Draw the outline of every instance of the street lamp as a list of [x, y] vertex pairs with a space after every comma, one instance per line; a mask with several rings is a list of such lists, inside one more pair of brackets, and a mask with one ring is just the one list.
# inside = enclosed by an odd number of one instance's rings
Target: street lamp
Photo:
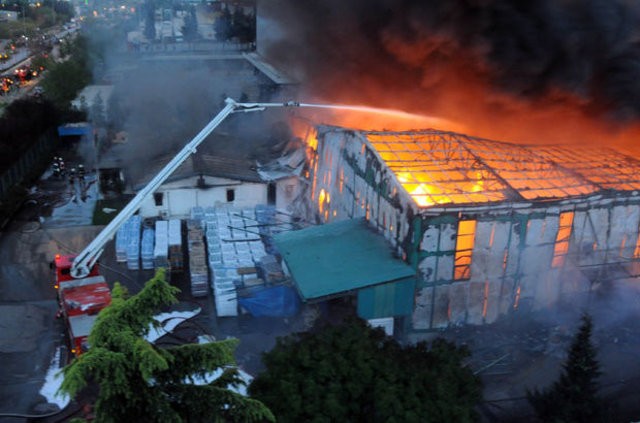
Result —
[[23, 35], [26, 39], [26, 17], [25, 8], [24, 4], [21, 4], [22, 11], [23, 29]]

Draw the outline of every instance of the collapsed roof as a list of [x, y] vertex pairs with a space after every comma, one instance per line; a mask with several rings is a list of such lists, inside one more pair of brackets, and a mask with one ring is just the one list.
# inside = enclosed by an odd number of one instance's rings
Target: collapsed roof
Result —
[[556, 200], [613, 191], [629, 191], [640, 190], [640, 161], [609, 148], [592, 146], [543, 145], [520, 145], [483, 139], [456, 133], [429, 129], [425, 130], [400, 132], [390, 131], [360, 131], [369, 145], [373, 148], [420, 207], [451, 204], [488, 203], [506, 201]]
[[[224, 157], [198, 153], [187, 158], [166, 181], [169, 182], [202, 175], [224, 178], [247, 182], [262, 183], [263, 181], [257, 171], [255, 160], [239, 158]], [[141, 189], [174, 157], [170, 156], [166, 156], [158, 159], [146, 167], [144, 174], [134, 180], [132, 184], [135, 189]]]

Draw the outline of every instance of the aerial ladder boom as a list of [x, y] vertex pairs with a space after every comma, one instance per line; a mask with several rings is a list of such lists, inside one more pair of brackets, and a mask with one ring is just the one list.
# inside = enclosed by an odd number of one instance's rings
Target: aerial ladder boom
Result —
[[231, 98], [227, 98], [225, 107], [187, 144], [177, 154], [142, 190], [138, 192], [135, 196], [98, 235], [73, 261], [71, 268], [71, 276], [75, 278], [82, 278], [88, 275], [102, 253], [107, 242], [113, 238], [120, 227], [132, 216], [136, 213], [146, 198], [157, 190], [176, 169], [192, 154], [196, 152], [198, 147], [206, 137], [226, 119], [231, 113], [258, 111], [273, 107], [317, 107], [317, 105], [301, 104], [296, 102], [274, 103], [238, 103]]

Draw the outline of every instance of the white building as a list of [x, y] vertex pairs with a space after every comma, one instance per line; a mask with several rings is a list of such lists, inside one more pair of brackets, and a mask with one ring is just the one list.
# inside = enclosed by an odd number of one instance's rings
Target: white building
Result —
[[[144, 217], [161, 217], [187, 218], [190, 214], [191, 208], [195, 206], [207, 207], [224, 205], [236, 208], [251, 208], [259, 204], [267, 204], [268, 184], [261, 179], [257, 172], [255, 162], [252, 161], [197, 154], [190, 157], [180, 166], [154, 194], [143, 203], [140, 209], [140, 214]], [[154, 177], [169, 159], [157, 164], [157, 169], [149, 169], [142, 180], [134, 181], [133, 186], [134, 191], [141, 189], [150, 179]]]
[[[189, 157], [167, 180], [156, 192], [141, 205], [140, 213], [143, 217], [188, 218], [192, 207], [230, 207], [236, 209], [253, 208], [257, 205], [270, 204], [283, 211], [291, 211], [291, 204], [298, 201], [303, 192], [300, 188], [300, 180], [298, 176], [304, 163], [304, 152], [283, 157], [270, 166], [265, 167], [259, 171], [257, 162], [252, 160], [215, 156], [200, 153]], [[156, 162], [155, 167], [147, 170], [143, 178], [132, 182], [133, 191], [139, 191], [152, 179], [171, 158]]]

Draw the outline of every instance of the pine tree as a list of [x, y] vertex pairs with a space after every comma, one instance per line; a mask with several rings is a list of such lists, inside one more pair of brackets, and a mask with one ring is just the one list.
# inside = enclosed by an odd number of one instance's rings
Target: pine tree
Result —
[[187, 15], [185, 16], [182, 31], [185, 38], [188, 42], [195, 41], [198, 37], [198, 27], [196, 10], [194, 6], [191, 6]]
[[528, 399], [540, 419], [545, 422], [566, 423], [591, 423], [605, 420], [602, 401], [597, 397], [597, 379], [601, 374], [596, 356], [597, 352], [591, 342], [592, 328], [592, 321], [590, 316], [586, 314], [582, 316], [582, 323], [571, 345], [568, 356], [559, 379], [547, 390], [528, 392]]
[[[99, 394], [95, 406], [96, 422], [148, 421], [153, 422], [216, 422], [239, 421], [247, 422], [274, 421], [273, 415], [262, 403], [229, 390], [228, 386], [240, 383], [233, 354], [239, 341], [232, 339], [204, 344], [190, 344], [163, 349], [147, 341], [144, 337], [155, 322], [153, 318], [160, 308], [176, 302], [176, 294], [179, 290], [166, 282], [164, 270], [160, 269], [138, 294], [128, 297], [126, 290], [118, 283], [114, 286], [112, 304], [100, 312], [89, 338], [90, 349], [63, 369], [64, 379], [60, 390], [74, 397], [91, 382], [99, 385]], [[220, 369], [222, 375], [207, 385], [193, 385], [193, 378]]]
[[225, 6], [222, 10], [220, 15], [215, 19], [214, 24], [215, 37], [217, 41], [225, 42], [230, 40], [232, 36], [232, 16], [228, 8]]
[[154, 42], [156, 36], [155, 21], [155, 5], [154, 0], [146, 0], [144, 4], [144, 9], [145, 23], [144, 34], [146, 38], [150, 43]]

